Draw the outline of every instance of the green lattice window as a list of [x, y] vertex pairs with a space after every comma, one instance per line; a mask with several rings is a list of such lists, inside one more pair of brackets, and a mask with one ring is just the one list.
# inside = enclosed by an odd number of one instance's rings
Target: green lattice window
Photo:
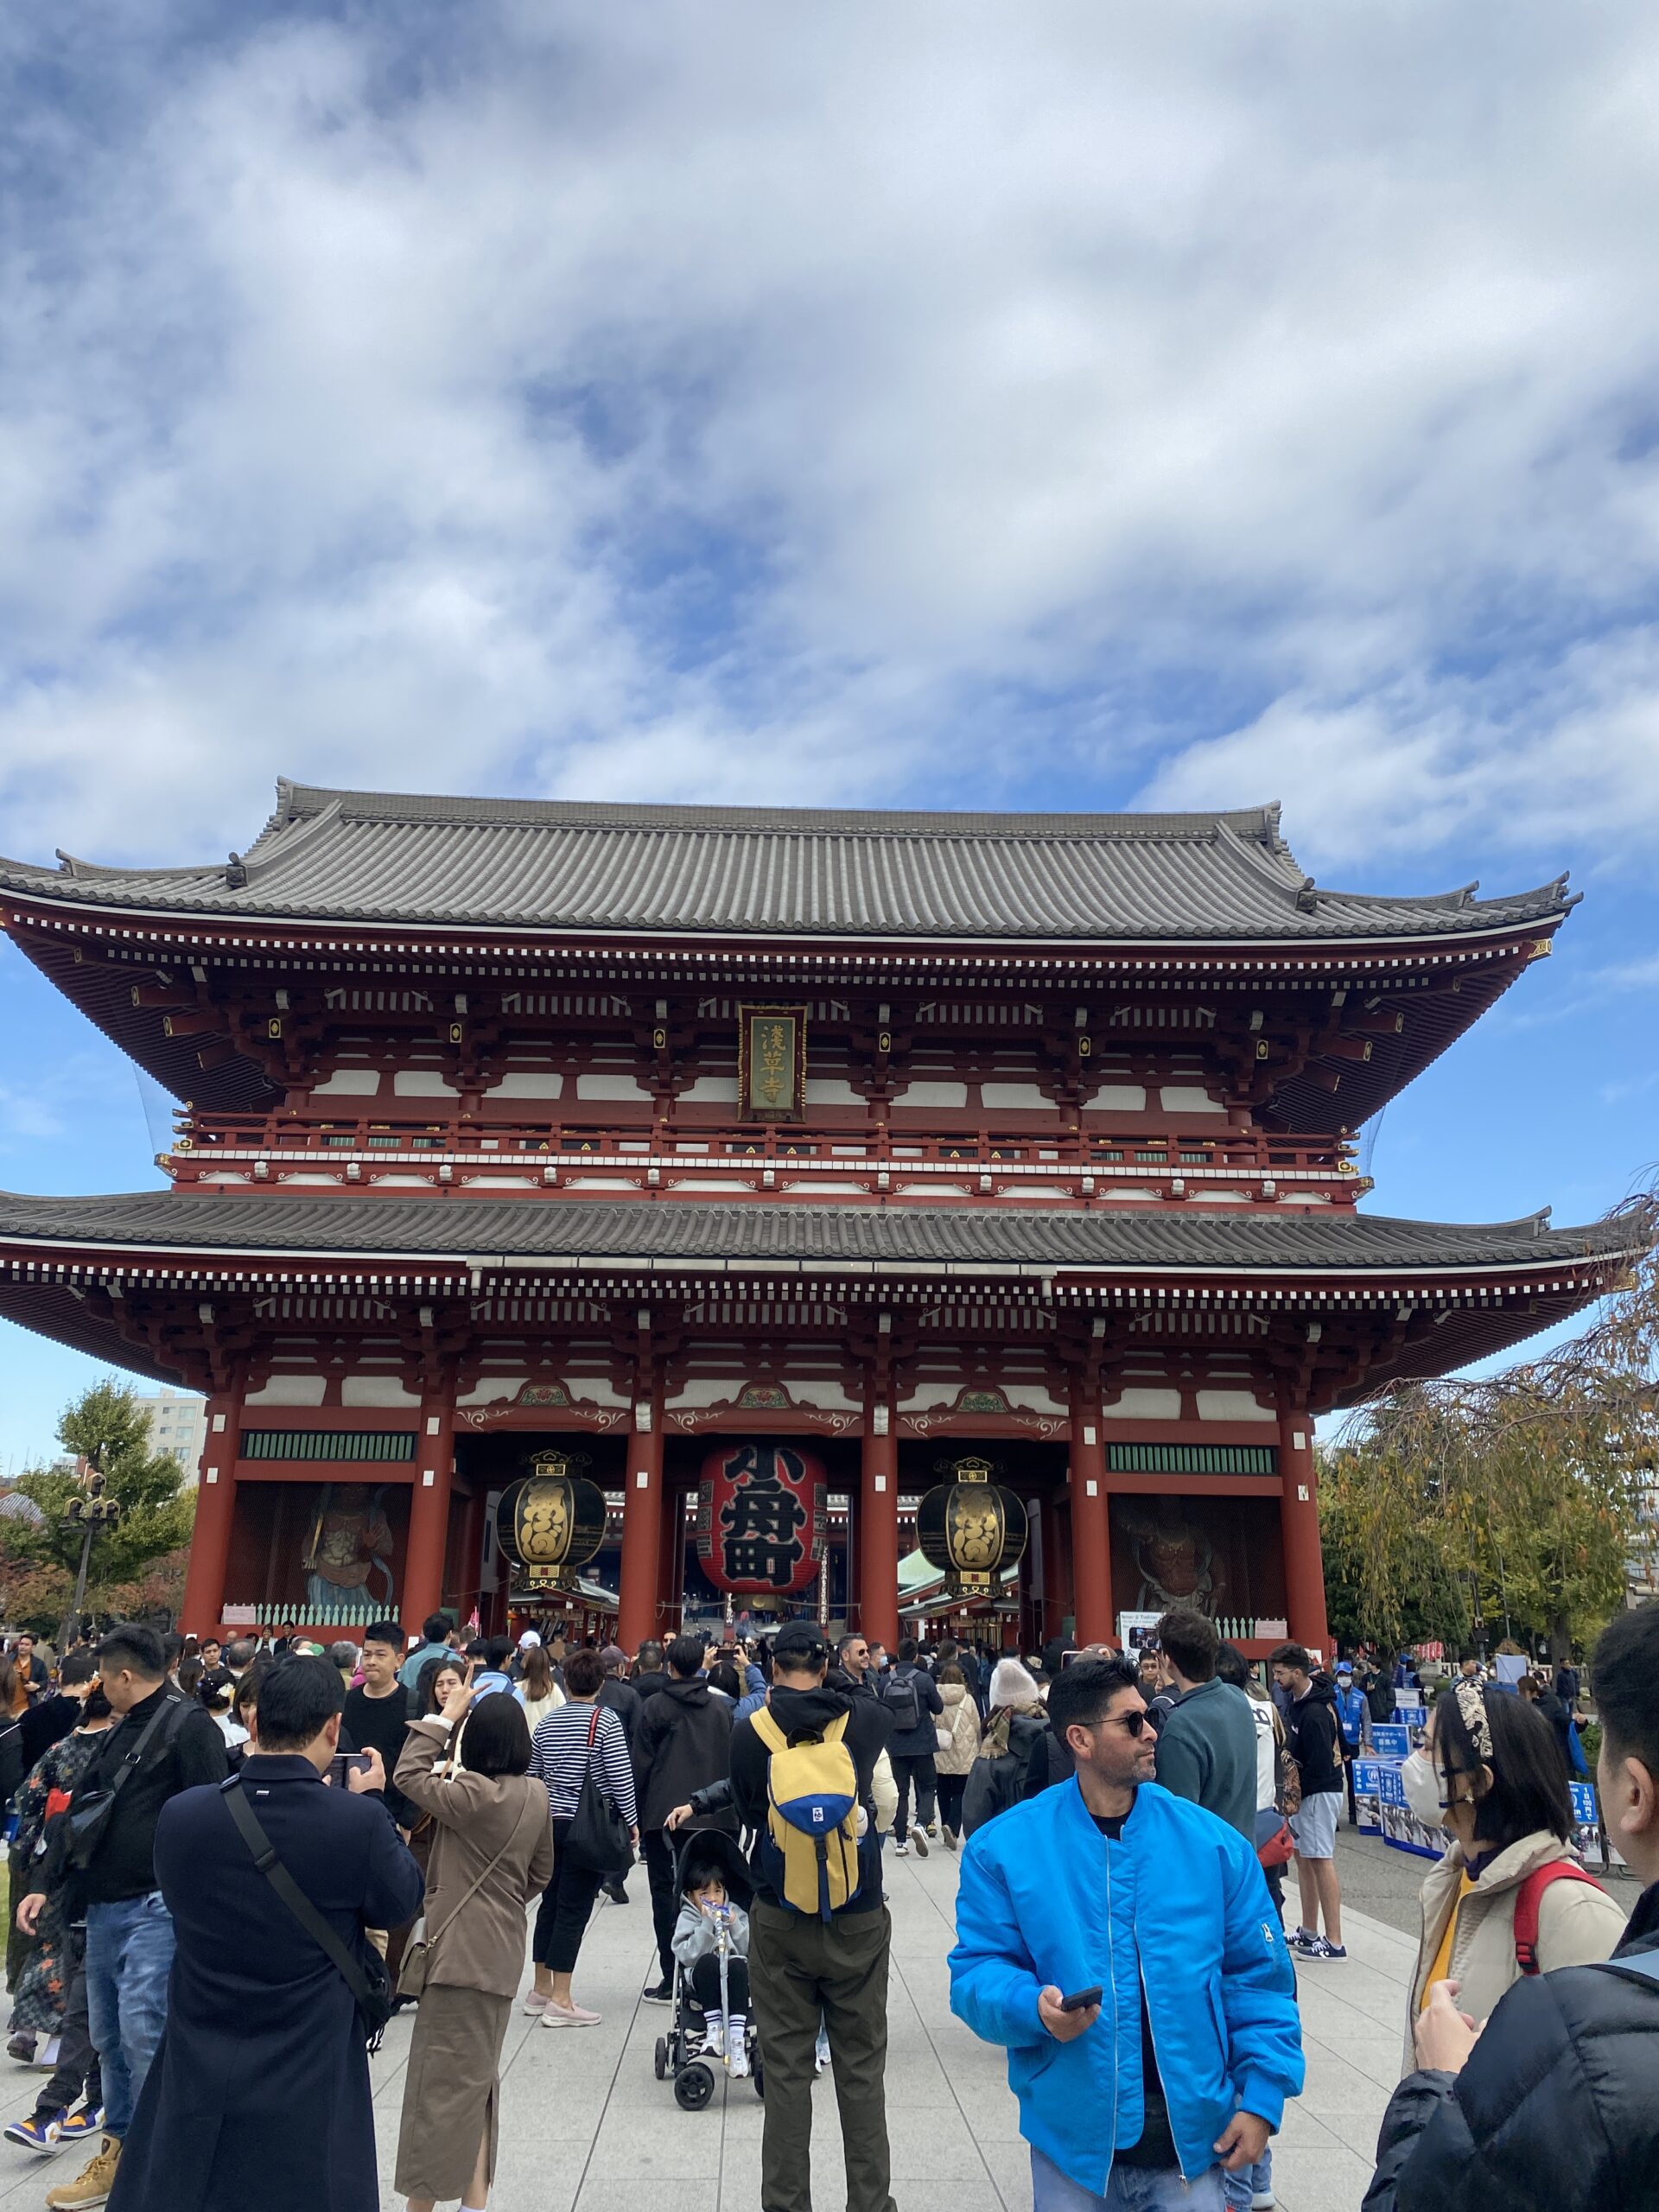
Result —
[[1106, 1449], [1109, 1471], [1185, 1475], [1273, 1476], [1278, 1471], [1278, 1448], [1269, 1446], [1220, 1446], [1147, 1443], [1110, 1443]]
[[409, 1462], [415, 1458], [416, 1435], [407, 1432], [335, 1432], [282, 1429], [270, 1431], [251, 1430], [242, 1433], [240, 1455], [245, 1460]]

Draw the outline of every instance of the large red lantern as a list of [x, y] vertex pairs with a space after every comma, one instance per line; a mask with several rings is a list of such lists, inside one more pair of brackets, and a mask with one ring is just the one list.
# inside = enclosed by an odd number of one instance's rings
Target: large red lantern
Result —
[[815, 1456], [785, 1442], [752, 1441], [722, 1446], [704, 1459], [699, 1491], [696, 1535], [697, 1556], [710, 1581], [720, 1591], [791, 1598], [811, 1585], [822, 1560], [827, 1531], [827, 1487], [823, 1466]]

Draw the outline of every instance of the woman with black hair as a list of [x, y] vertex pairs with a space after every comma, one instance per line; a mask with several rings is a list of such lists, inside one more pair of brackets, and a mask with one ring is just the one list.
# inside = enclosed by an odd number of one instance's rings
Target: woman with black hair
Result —
[[1442, 1825], [1452, 1840], [1423, 1884], [1423, 1936], [1409, 1998], [1404, 2071], [1417, 2066], [1411, 2030], [1433, 1983], [1450, 1978], [1459, 1984], [1459, 2009], [1478, 2020], [1487, 2018], [1505, 1991], [1523, 1974], [1605, 1961], [1625, 1932], [1620, 1907], [1580, 1868], [1568, 1844], [1573, 1824], [1565, 1772], [1549, 1724], [1518, 1695], [1470, 1678], [1445, 1691], [1431, 1713], [1423, 1748], [1407, 1761], [1402, 1777], [1410, 1808], [1428, 1826]]
[[[425, 1969], [406, 2076], [395, 2183], [408, 2196], [410, 2212], [429, 2212], [437, 2200], [459, 2198], [467, 2207], [485, 2205], [496, 2163], [499, 2056], [523, 1963], [525, 1907], [552, 1875], [553, 1856], [545, 1788], [530, 1774], [531, 1744], [522, 1707], [510, 1694], [488, 1694], [471, 1707], [470, 1664], [457, 1678], [442, 1711], [412, 1723], [394, 1775], [397, 1788], [431, 1820], [433, 1836], [425, 1903]], [[435, 1771], [463, 1718], [457, 1769], [442, 1781]]]

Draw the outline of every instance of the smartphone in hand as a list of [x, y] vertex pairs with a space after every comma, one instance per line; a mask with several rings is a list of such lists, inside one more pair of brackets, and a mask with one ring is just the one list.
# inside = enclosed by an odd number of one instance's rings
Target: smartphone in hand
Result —
[[337, 1752], [330, 1760], [326, 1779], [330, 1785], [343, 1789], [348, 1787], [347, 1776], [351, 1771], [368, 1772], [372, 1763], [367, 1752], [351, 1753]]
[[1103, 1986], [1096, 1985], [1062, 1998], [1059, 2009], [1065, 2013], [1077, 2012], [1100, 2005], [1103, 1997]]

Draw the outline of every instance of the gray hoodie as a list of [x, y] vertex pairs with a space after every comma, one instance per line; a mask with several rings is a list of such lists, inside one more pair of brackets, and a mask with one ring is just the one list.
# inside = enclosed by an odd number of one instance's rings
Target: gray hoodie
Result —
[[[716, 1923], [692, 1900], [683, 1900], [671, 1940], [672, 1953], [682, 1966], [689, 1969], [699, 1956], [716, 1952]], [[732, 1948], [736, 1955], [747, 1957], [749, 1946], [748, 1918], [742, 1908], [728, 1904], [729, 1924]]]

